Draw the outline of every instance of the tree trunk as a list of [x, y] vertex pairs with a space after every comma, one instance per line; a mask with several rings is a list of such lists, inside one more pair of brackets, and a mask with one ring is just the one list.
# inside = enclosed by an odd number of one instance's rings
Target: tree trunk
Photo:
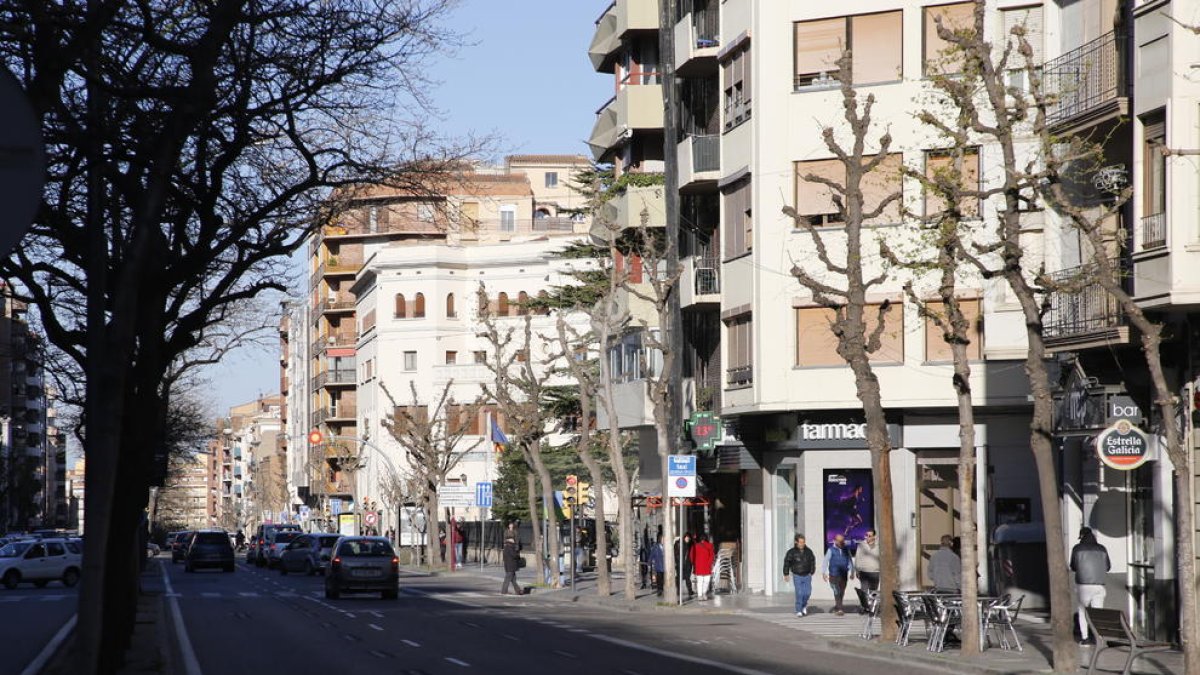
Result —
[[[977, 455], [975, 441], [976, 433], [970, 381], [971, 372], [967, 354], [967, 344], [961, 341], [951, 344], [954, 367], [954, 382], [958, 406], [960, 441], [958, 464], [960, 542], [962, 593], [962, 637], [960, 650], [963, 656], [970, 657], [980, 654], [980, 609], [978, 603], [978, 557], [975, 492]], [[945, 304], [950, 309], [950, 319], [957, 334], [960, 326], [966, 328], [965, 320], [957, 303], [953, 301]]]
[[[679, 601], [677, 573], [675, 566], [675, 545], [674, 508], [668, 495], [668, 467], [671, 450], [670, 441], [671, 435], [664, 421], [656, 414], [656, 427], [658, 450], [660, 457], [662, 505], [662, 524], [664, 556], [664, 602], [670, 605], [677, 605]], [[656, 411], [660, 408], [657, 402], [655, 406]]]
[[[446, 555], [440, 544], [439, 529], [440, 516], [439, 512], [440, 506], [439, 500], [436, 490], [427, 486], [425, 498], [426, 508], [426, 536], [427, 546], [430, 551], [430, 569], [444, 569], [446, 565]], [[449, 546], [449, 535], [447, 531], [447, 546]]]
[[554, 588], [560, 587], [562, 574], [561, 559], [561, 539], [558, 528], [557, 510], [555, 506], [552, 477], [542, 457], [540, 448], [530, 445], [523, 449], [523, 453], [536, 475], [539, 482], [548, 525], [546, 535], [552, 575], [550, 586]]
[[542, 519], [538, 515], [536, 477], [531, 471], [526, 473], [526, 485], [527, 497], [532, 534], [532, 544], [535, 552], [536, 572], [538, 580], [544, 580], [546, 576], [545, 556], [543, 554], [544, 547], [541, 526]]
[[[606, 522], [606, 515], [602, 467], [597, 459], [586, 449], [587, 441], [585, 436], [584, 444], [585, 448], [580, 450], [580, 457], [587, 469], [591, 480], [595, 503], [594, 513], [596, 536], [596, 556], [597, 594], [606, 597], [611, 595], [611, 584], [610, 571], [607, 557], [608, 543], [608, 537], [605, 526]], [[578, 507], [582, 511], [582, 504]]]

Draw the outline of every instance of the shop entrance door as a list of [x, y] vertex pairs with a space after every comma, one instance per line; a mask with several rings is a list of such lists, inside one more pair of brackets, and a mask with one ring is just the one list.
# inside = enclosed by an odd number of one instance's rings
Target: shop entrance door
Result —
[[918, 457], [917, 495], [918, 537], [920, 544], [918, 578], [924, 587], [933, 585], [927, 574], [928, 560], [940, 546], [941, 536], [957, 537], [959, 533], [958, 510], [958, 476], [956, 451], [936, 451], [931, 453], [922, 452]]
[[[1155, 548], [1154, 514], [1153, 465], [1148, 463], [1127, 474], [1129, 501], [1129, 529], [1130, 535], [1129, 562], [1129, 584], [1132, 605], [1130, 615], [1134, 630], [1151, 640], [1160, 640], [1156, 618], [1162, 610], [1158, 605], [1160, 593], [1155, 592], [1155, 580], [1153, 555]], [[1106, 477], [1115, 473], [1110, 471]]]

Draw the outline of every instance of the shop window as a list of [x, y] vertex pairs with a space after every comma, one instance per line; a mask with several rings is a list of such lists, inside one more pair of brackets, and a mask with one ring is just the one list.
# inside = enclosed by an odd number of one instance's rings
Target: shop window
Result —
[[[983, 327], [981, 311], [981, 301], [977, 299], [959, 299], [958, 304], [969, 325], [967, 352], [968, 359], [974, 361], [981, 360], [983, 352]], [[934, 318], [925, 317], [925, 361], [934, 363], [941, 362], [953, 362], [953, 357], [950, 344], [945, 341], [943, 330]], [[930, 300], [925, 302], [925, 308], [928, 313], [948, 321], [947, 309], [941, 300]]]

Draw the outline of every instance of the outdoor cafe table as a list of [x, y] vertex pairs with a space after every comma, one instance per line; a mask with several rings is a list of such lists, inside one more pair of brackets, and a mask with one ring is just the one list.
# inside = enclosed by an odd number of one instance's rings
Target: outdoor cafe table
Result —
[[[987, 613], [986, 606], [1000, 599], [998, 596], [977, 596], [977, 601], [980, 610], [979, 614], [980, 632], [980, 651], [986, 649], [986, 638], [985, 629]], [[954, 612], [958, 612], [961, 618], [962, 604], [962, 596], [959, 594], [933, 594], [941, 599], [950, 611]]]

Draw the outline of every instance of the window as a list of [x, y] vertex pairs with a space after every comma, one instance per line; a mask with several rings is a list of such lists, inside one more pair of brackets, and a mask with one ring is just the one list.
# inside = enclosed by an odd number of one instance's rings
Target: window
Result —
[[549, 295], [546, 290], [540, 290], [537, 295], [538, 299], [543, 302], [536, 312], [539, 315], [548, 316], [550, 313], [550, 308], [548, 303]]
[[394, 302], [394, 318], [406, 318], [407, 314], [407, 304], [404, 295], [399, 293], [395, 295]]
[[425, 318], [425, 299], [423, 293], [418, 292], [415, 296], [414, 301], [413, 318]]
[[519, 292], [516, 310], [518, 316], [524, 316], [528, 314], [528, 306], [529, 298], [527, 293], [523, 291]]
[[430, 222], [434, 221], [435, 211], [433, 204], [423, 203], [419, 203], [417, 206], [417, 219], [423, 222]]
[[370, 206], [368, 212], [368, 230], [370, 233], [374, 233], [378, 232], [378, 226], [379, 222], [378, 215], [378, 207], [374, 206]]
[[[960, 310], [969, 323], [967, 352], [968, 360], [980, 360], [982, 356], [983, 329], [980, 303], [980, 299], [959, 299], [958, 304]], [[925, 317], [925, 362], [953, 362], [951, 346], [945, 339], [943, 330], [934, 318]], [[928, 300], [925, 304], [925, 312], [948, 322], [947, 310], [942, 300]]]
[[453, 293], [449, 293], [446, 297], [446, 318], [457, 318], [455, 303], [455, 297]]
[[457, 363], [457, 351], [449, 350], [445, 352], [445, 364], [449, 365], [453, 365]]
[[749, 386], [753, 380], [752, 317], [748, 314], [731, 318], [727, 323], [727, 355], [729, 366], [727, 370], [727, 385], [732, 388], [736, 387]]
[[751, 85], [751, 53], [748, 41], [745, 45], [734, 50], [728, 55], [722, 66], [723, 98], [725, 122], [725, 129], [729, 130], [750, 119], [752, 94]]
[[953, 74], [961, 71], [963, 63], [961, 55], [947, 53], [952, 46], [938, 35], [936, 19], [940, 18], [944, 27], [951, 30], [964, 30], [974, 27], [974, 2], [965, 2], [923, 8], [924, 48], [923, 52], [924, 74], [928, 76], [939, 74]]
[[558, 183], [558, 172], [546, 172], [544, 176], [545, 184], [545, 188], [553, 188], [557, 187]]
[[417, 370], [417, 351], [406, 351], [403, 353], [404, 365], [404, 370], [409, 372]]
[[[925, 152], [925, 174], [928, 179], [933, 180], [945, 171], [944, 180], [951, 180], [954, 169], [955, 159], [950, 151], [936, 150]], [[976, 191], [980, 190], [979, 165], [979, 152], [977, 148], [969, 148], [964, 150], [960, 177], [961, 189], [965, 191]], [[949, 208], [942, 195], [926, 188], [924, 209], [927, 217], [933, 216]], [[963, 195], [958, 208], [965, 218], [977, 218], [980, 213], [980, 198], [976, 195]]]
[[511, 233], [516, 231], [516, 206], [512, 205], [501, 206], [500, 213], [501, 232]]
[[835, 86], [841, 75], [838, 63], [844, 51], [852, 49], [851, 76], [853, 84], [858, 85], [897, 81], [902, 78], [902, 11], [880, 13], [794, 23], [794, 90]]
[[[838, 339], [831, 329], [837, 316], [834, 309], [820, 306], [798, 307], [796, 313], [796, 365], [800, 367], [843, 366], [847, 362], [837, 353]], [[895, 303], [890, 305], [884, 319], [885, 325], [880, 337], [881, 344], [880, 349], [870, 354], [868, 359], [873, 363], [903, 363], [903, 307]], [[867, 304], [864, 309], [865, 330], [868, 338], [878, 326], [881, 304]]]
[[723, 192], [724, 213], [725, 249], [725, 258], [733, 258], [752, 251], [753, 228], [751, 179], [746, 177], [725, 188]]
[[[810, 226], [836, 225], [843, 222], [843, 216], [834, 201], [834, 191], [823, 183], [807, 180], [807, 176], [823, 178], [842, 186], [846, 183], [845, 166], [839, 159], [827, 159], [795, 162], [795, 201], [797, 213]], [[888, 197], [902, 190], [902, 153], [891, 153], [873, 171], [864, 176], [860, 184], [863, 200], [864, 214], [871, 214]], [[886, 224], [899, 223], [901, 216], [900, 199], [895, 199], [887, 205], [877, 217], [866, 219], [865, 224]]]
[[1141, 228], [1141, 248], [1152, 248], [1166, 245], [1167, 175], [1167, 158], [1164, 152], [1166, 148], [1165, 125], [1165, 117], [1161, 112], [1143, 120], [1143, 188]]
[[498, 294], [497, 303], [497, 312], [499, 316], [509, 316], [510, 310], [510, 305], [507, 293], [503, 292]]
[[487, 351], [474, 351], [473, 354], [474, 364], [487, 364]]
[[515, 352], [515, 361], [518, 363], [524, 363], [528, 361], [529, 357], [529, 353], [527, 349], [520, 349]]
[[[995, 58], [999, 58], [1006, 44], [1011, 44], [1012, 50], [1009, 57], [1006, 75], [1008, 86], [1023, 91], [1028, 91], [1027, 70], [1028, 65], [1039, 69], [1044, 60], [1043, 9], [1040, 5], [1002, 10], [1001, 34], [995, 44], [998, 52]], [[1012, 30], [1018, 26], [1024, 27], [1024, 37], [1032, 51], [1029, 65], [1019, 52], [1017, 39]]]

